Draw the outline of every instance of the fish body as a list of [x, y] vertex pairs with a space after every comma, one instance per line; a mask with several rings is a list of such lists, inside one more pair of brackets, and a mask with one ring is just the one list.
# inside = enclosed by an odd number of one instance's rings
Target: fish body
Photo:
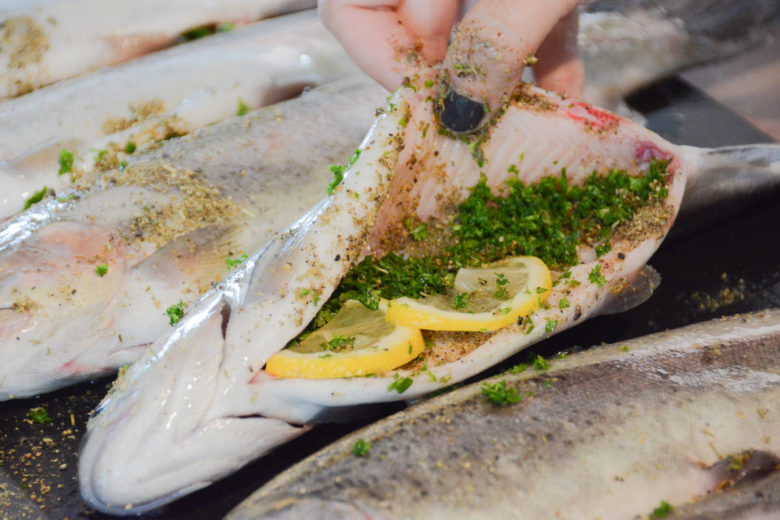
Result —
[[[746, 490], [721, 491], [748, 463], [722, 459], [735, 454], [762, 453], [776, 464], [780, 461], [780, 415], [777, 408], [780, 401], [780, 309], [770, 310], [704, 322], [611, 345], [599, 346], [552, 362], [551, 370], [501, 375], [425, 401], [345, 437], [285, 471], [238, 506], [227, 518], [232, 520], [302, 518], [315, 514], [320, 518], [517, 518], [618, 519], [646, 517], [664, 500], [680, 511], [669, 518], [771, 518], [779, 505], [780, 473], [752, 485], [745, 481]], [[503, 406], [491, 403], [484, 394], [482, 386], [500, 381], [523, 397], [519, 403]], [[367, 457], [354, 456], [353, 447], [359, 439], [371, 444]], [[739, 516], [740, 508], [749, 510], [756, 516]], [[754, 488], [766, 491], [756, 497]]]
[[[80, 178], [73, 189], [40, 203], [6, 223], [0, 232], [0, 392], [1, 399], [33, 395], [116, 369], [136, 359], [146, 346], [170, 327], [166, 309], [179, 303], [186, 307], [228, 273], [227, 259], [237, 263], [295, 220], [325, 194], [330, 174], [328, 166], [347, 158], [373, 118], [372, 110], [386, 95], [383, 89], [363, 76], [355, 80], [204, 129], [186, 138], [167, 141], [158, 150], [132, 157], [127, 167]], [[294, 191], [295, 197], [279, 205], [279, 196]]]
[[231, 22], [244, 23], [297, 10], [313, 7], [315, 2], [307, 0], [220, 0], [212, 2], [180, 0], [164, 1], [147, 0], [130, 3], [117, 1], [73, 0], [6, 0], [0, 8], [0, 40], [4, 43], [0, 52], [0, 99], [21, 95], [41, 86], [82, 74], [100, 67], [121, 62], [171, 45], [185, 31], [206, 25]]
[[[302, 90], [357, 73], [356, 69], [337, 42], [318, 21], [314, 12], [310, 11], [250, 25], [227, 34], [160, 52], [120, 66], [100, 70], [90, 75], [63, 82], [0, 104], [0, 128], [8, 129], [0, 146], [0, 182], [4, 186], [0, 198], [0, 218], [9, 216], [21, 210], [25, 200], [44, 185], [57, 191], [70, 185], [70, 175], [60, 175], [58, 158], [63, 148], [74, 155], [74, 171], [86, 172], [103, 167], [96, 157], [100, 150], [123, 150], [129, 141], [138, 147], [137, 153], [171, 135], [180, 135], [235, 115], [242, 105], [245, 112], [295, 96]], [[115, 151], [99, 161], [108, 163]]]
[[[670, 228], [680, 205], [687, 177], [706, 172], [708, 151], [675, 146], [634, 123], [586, 104], [525, 86], [481, 144], [486, 162], [480, 167], [467, 144], [435, 132], [436, 122], [421, 79], [420, 84], [395, 94], [373, 132], [363, 141], [362, 152], [333, 196], [310, 211], [301, 221], [252, 256], [243, 269], [205, 297], [179, 327], [156, 342], [111, 390], [89, 423], [79, 467], [81, 494], [92, 507], [116, 514], [132, 514], [153, 508], [225, 474], [274, 446], [252, 423], [272, 419], [298, 425], [348, 416], [364, 404], [415, 398], [470, 377], [536, 342], [600, 313], [615, 312], [647, 299], [658, 279], [644, 266]], [[565, 168], [568, 182], [576, 185], [593, 172], [622, 168], [633, 173], [653, 159], [669, 159], [668, 198], [657, 215], [637, 222], [636, 231], [614, 241], [610, 252], [598, 258], [592, 248], [579, 249], [579, 264], [571, 268], [572, 283], [555, 286], [549, 297], [550, 306], [532, 313], [530, 320], [492, 333], [434, 334], [421, 362], [371, 377], [319, 380], [273, 378], [262, 370], [269, 357], [280, 350], [306, 326], [348, 267], [344, 260], [355, 261], [354, 243], [363, 242], [363, 254], [392, 250], [392, 235], [403, 233], [398, 225], [408, 217], [431, 223], [444, 218], [483, 176], [496, 191], [516, 170], [523, 183], [534, 183]], [[330, 214], [343, 204], [352, 209], [356, 192], [377, 216], [354, 219], [348, 227], [333, 227]], [[389, 183], [386, 161], [376, 159], [376, 147], [384, 145], [380, 159], [398, 154]], [[402, 394], [394, 389], [393, 382], [408, 377], [412, 383]], [[213, 460], [202, 444], [221, 445], [218, 461]], [[753, 167], [777, 172], [778, 164], [770, 159]], [[188, 461], [199, 468], [197, 476], [181, 475]], [[396, 129], [387, 129], [387, 117], [396, 113]], [[373, 179], [368, 202], [363, 179]], [[143, 439], [143, 445], [131, 450], [132, 439]], [[240, 429], [242, 417], [251, 435]], [[221, 427], [229, 420], [232, 434]], [[763, 154], [778, 153], [770, 145]], [[288, 438], [300, 432], [290, 427]], [[594, 270], [605, 279], [593, 278]]]

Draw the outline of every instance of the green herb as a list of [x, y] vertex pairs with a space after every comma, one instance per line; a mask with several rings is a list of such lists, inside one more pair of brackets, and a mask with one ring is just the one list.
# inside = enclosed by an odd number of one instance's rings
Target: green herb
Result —
[[388, 387], [388, 391], [394, 390], [398, 392], [396, 393], [402, 394], [412, 385], [413, 381], [410, 377], [400, 377], [400, 375], [396, 373], [394, 376], [394, 380]]
[[515, 164], [511, 164], [507, 169], [508, 172], [514, 174], [514, 175], [518, 175], [519, 173], [519, 171]]
[[58, 161], [59, 163], [59, 169], [58, 174], [60, 175], [71, 172], [72, 170], [74, 159], [73, 153], [65, 149], [60, 150]]
[[48, 414], [47, 410], [43, 407], [37, 407], [29, 410], [27, 416], [31, 420], [36, 423], [41, 424], [52, 422], [52, 420]]
[[119, 169], [120, 171], [124, 171], [126, 168], [128, 164], [128, 161], [126, 160], [122, 160], [119, 165]]
[[564, 359], [568, 357], [568, 353], [566, 352], [560, 352], [555, 356], [559, 359]]
[[103, 160], [108, 152], [108, 150], [104, 149], [98, 149], [100, 150], [95, 150], [96, 153], [95, 158], [95, 164], [101, 164]]
[[108, 269], [108, 265], [106, 263], [95, 266], [95, 271], [97, 275], [101, 277], [105, 276], [105, 274], [107, 274]]
[[350, 337], [338, 334], [335, 334], [332, 339], [328, 341], [321, 344], [322, 350], [330, 350], [336, 352], [342, 351], [347, 348], [354, 347], [355, 337]]
[[248, 258], [247, 254], [243, 253], [240, 257], [234, 259], [228, 258], [225, 259], [226, 265], [228, 270], [231, 270], [242, 263], [242, 262]]
[[601, 287], [607, 283], [606, 279], [601, 272], [601, 264], [597, 264], [590, 272], [588, 276], [589, 281], [595, 284], [599, 287]]
[[355, 456], [363, 457], [367, 456], [371, 448], [371, 443], [366, 441], [363, 439], [358, 439], [353, 446], [353, 450], [352, 451]]
[[28, 209], [33, 205], [39, 202], [43, 199], [47, 192], [48, 188], [44, 186], [41, 190], [33, 193], [25, 202], [24, 206], [24, 210]]
[[510, 368], [508, 371], [511, 374], [516, 374], [524, 372], [528, 367], [530, 365], [526, 363], [519, 363]]
[[544, 371], [550, 369], [550, 363], [546, 359], [539, 355], [536, 355], [533, 359], [532, 363], [534, 368], [539, 371]]
[[424, 86], [427, 88], [430, 88], [434, 86], [434, 81], [432, 80], [427, 80], [424, 82]]
[[557, 327], [558, 323], [558, 320], [552, 320], [548, 318], [546, 320], [545, 328], [545, 332], [550, 333], [554, 331]]
[[237, 103], [238, 105], [236, 113], [237, 116], [243, 116], [247, 114], [250, 110], [250, 107], [246, 104], [242, 98], [238, 98]]
[[625, 352], [629, 352], [629, 347], [625, 345], [621, 347], [621, 351]]
[[602, 256], [611, 250], [611, 245], [607, 243], [603, 244], [597, 244], [594, 249], [597, 256], [597, 257], [601, 257]]
[[186, 31], [181, 34], [181, 38], [186, 41], [190, 41], [198, 39], [210, 35], [214, 33], [214, 28], [207, 25], [199, 26]]
[[347, 165], [331, 165], [329, 168], [334, 176], [333, 180], [329, 184], [327, 188], [327, 192], [329, 196], [333, 194], [337, 186], [342, 182], [345, 171], [355, 163], [361, 154], [361, 150], [357, 149], [355, 151], [348, 161]]
[[132, 141], [128, 141], [125, 146], [123, 151], [127, 154], [131, 154], [135, 152], [137, 148], [137, 147], [136, 143]]
[[662, 500], [659, 506], [654, 509], [650, 516], [651, 519], [661, 518], [667, 516], [674, 511], [674, 507], [670, 505], [666, 500]]
[[515, 387], [507, 388], [505, 379], [493, 384], [484, 381], [481, 386], [482, 391], [489, 401], [498, 405], [509, 405], [519, 402], [522, 398]]
[[508, 296], [506, 285], [510, 282], [504, 273], [496, 273], [496, 283], [497, 289], [495, 293], [496, 298], [501, 299], [508, 299], [509, 295]]
[[61, 203], [67, 202], [74, 199], [75, 198], [74, 194], [70, 193], [69, 195], [57, 197], [57, 201]]
[[222, 22], [216, 25], [216, 32], [220, 33], [233, 31], [235, 28], [235, 24], [231, 22]]
[[562, 297], [559, 301], [559, 307], [560, 309], [564, 309], [570, 307], [570, 303], [566, 297]]
[[460, 310], [465, 309], [467, 305], [468, 297], [469, 297], [468, 293], [460, 293], [455, 296], [453, 306], [455, 309]]
[[535, 291], [537, 295], [538, 294], [542, 294], [548, 291], [548, 289], [541, 287], [537, 287]]
[[173, 325], [179, 322], [184, 316], [183, 301], [180, 299], [179, 303], [171, 306], [166, 309], [166, 313], [168, 316], [170, 325]]

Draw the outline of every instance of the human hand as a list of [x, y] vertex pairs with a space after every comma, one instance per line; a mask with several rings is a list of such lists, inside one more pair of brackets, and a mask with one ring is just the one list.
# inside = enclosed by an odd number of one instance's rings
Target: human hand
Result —
[[574, 96], [581, 95], [584, 79], [584, 70], [577, 52], [577, 0], [479, 0], [468, 11], [453, 34], [451, 44], [446, 46], [459, 9], [458, 0], [319, 0], [320, 16], [360, 67], [390, 91], [399, 86], [405, 76], [413, 76], [420, 68], [443, 61], [441, 80], [447, 91], [440, 116], [442, 123], [453, 131], [466, 132], [476, 129], [487, 113], [496, 113], [519, 82], [525, 65], [533, 65], [537, 82], [542, 87]]

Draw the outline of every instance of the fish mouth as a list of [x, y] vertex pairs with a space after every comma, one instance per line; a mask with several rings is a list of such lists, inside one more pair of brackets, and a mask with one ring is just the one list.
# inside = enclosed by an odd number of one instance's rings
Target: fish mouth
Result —
[[[138, 362], [130, 367], [114, 386], [122, 390], [109, 393], [90, 420], [80, 451], [79, 478], [82, 497], [92, 508], [114, 515], [133, 515], [148, 511], [206, 486], [232, 472], [275, 447], [307, 431], [307, 427], [294, 425], [282, 420], [231, 408], [220, 396], [224, 389], [218, 382], [226, 370], [224, 362], [226, 330], [231, 317], [230, 303], [220, 296], [205, 304], [203, 311], [187, 317], [167, 335], [151, 345], [150, 349], [174, 357], [185, 370], [166, 370], [165, 363]], [[156, 379], [160, 385], [140, 384], [147, 376]]]

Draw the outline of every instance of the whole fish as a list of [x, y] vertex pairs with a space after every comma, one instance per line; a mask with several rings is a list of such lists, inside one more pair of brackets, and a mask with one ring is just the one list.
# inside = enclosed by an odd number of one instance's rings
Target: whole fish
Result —
[[[76, 188], [33, 206], [0, 229], [0, 399], [33, 395], [119, 368], [136, 359], [145, 348], [168, 328], [167, 307], [178, 313], [228, 273], [227, 265], [238, 264], [244, 254], [253, 252], [324, 196], [329, 178], [328, 164], [339, 163], [353, 151], [373, 117], [373, 108], [382, 102], [387, 92], [364, 76], [202, 130], [186, 138], [167, 141], [157, 150], [131, 158], [126, 168], [86, 176], [76, 181]], [[282, 194], [288, 198], [284, 204], [278, 203]]]
[[0, 79], [0, 100], [6, 97], [24, 94], [36, 88], [104, 66], [121, 62], [170, 45], [184, 32], [204, 25], [231, 22], [248, 22], [314, 6], [316, 2], [309, 0], [219, 0], [211, 2], [194, 2], [187, 0], [172, 0], [164, 1], [146, 0], [129, 3], [113, 0], [6, 0], [0, 7]]
[[70, 175], [64, 175], [57, 158], [63, 149], [72, 154], [72, 170], [82, 172], [103, 167], [118, 155], [125, 158], [126, 143], [133, 142], [135, 154], [171, 135], [181, 135], [211, 123], [297, 95], [304, 88], [326, 83], [358, 72], [338, 43], [316, 18], [316, 13], [310, 11], [262, 22], [210, 39], [176, 47], [123, 65], [102, 70], [90, 75], [59, 83], [0, 105], [0, 128], [8, 129], [0, 143], [0, 184], [0, 219], [21, 211], [26, 199], [44, 186], [56, 191], [70, 185]]
[[[351, 434], [302, 461], [262, 487], [226, 517], [232, 520], [300, 518], [521, 518], [612, 519], [645, 518], [665, 500], [684, 518], [770, 518], [780, 510], [780, 408], [780, 308], [710, 321], [610, 345], [600, 346], [553, 362], [551, 370], [506, 374], [453, 391], [419, 404]], [[493, 404], [484, 392], [496, 383], [517, 392], [522, 401], [506, 406]], [[775, 475], [761, 482], [767, 492], [762, 499], [748, 493], [739, 498], [741, 484], [762, 477], [761, 470]], [[371, 445], [366, 457], [355, 456], [352, 449], [359, 440]], [[750, 507], [754, 517], [734, 514]], [[695, 508], [700, 516], [686, 516], [685, 510]]]
[[[312, 209], [299, 222], [255, 254], [221, 286], [205, 295], [187, 318], [152, 345], [115, 385], [90, 422], [79, 462], [80, 485], [84, 499], [95, 508], [115, 514], [133, 514], [148, 510], [206, 485], [302, 432], [301, 424], [346, 417], [362, 405], [417, 397], [470, 377], [538, 341], [600, 313], [615, 312], [645, 300], [658, 281], [645, 265], [668, 231], [681, 204], [686, 179], [723, 167], [726, 150], [706, 150], [672, 145], [639, 125], [586, 104], [525, 85], [481, 142], [484, 164], [474, 159], [475, 146], [438, 133], [429, 92], [422, 79], [396, 93], [368, 136], [333, 196]], [[276, 378], [263, 371], [264, 364], [304, 328], [350, 266], [366, 252], [378, 254], [399, 236], [408, 235], [399, 224], [411, 217], [432, 224], [447, 217], [483, 175], [493, 190], [515, 175], [528, 185], [564, 168], [569, 185], [581, 184], [591, 172], [621, 169], [635, 173], [654, 158], [669, 160], [668, 197], [661, 207], [631, 221], [628, 233], [613, 241], [611, 251], [598, 259], [592, 247], [579, 248], [579, 262], [549, 294], [550, 306], [534, 312], [521, 323], [490, 333], [434, 333], [421, 361], [371, 377], [314, 380]], [[753, 161], [731, 160], [730, 171], [755, 169], [778, 177], [780, 146], [753, 147]], [[409, 378], [402, 391], [394, 383]]]
[[[59, 175], [58, 153], [64, 148], [74, 154], [74, 168], [92, 170], [102, 150], [124, 146], [130, 141], [141, 147], [173, 133], [181, 134], [236, 114], [239, 98], [251, 109], [273, 102], [303, 87], [332, 80], [354, 70], [348, 57], [311, 13], [269, 22], [177, 48], [43, 89], [0, 105], [0, 128], [13, 128], [0, 143], [0, 184], [0, 219], [21, 210], [26, 200], [45, 185], [55, 191], [68, 185], [69, 175]], [[743, 16], [743, 3], [721, 1], [720, 9], [703, 9], [711, 1], [653, 1], [617, 11], [610, 4], [592, 3], [580, 17], [580, 48], [587, 74], [586, 100], [611, 109], [619, 108], [623, 95], [676, 70], [698, 63], [724, 58], [762, 40], [780, 12], [776, 3], [757, 0], [751, 16]]]

